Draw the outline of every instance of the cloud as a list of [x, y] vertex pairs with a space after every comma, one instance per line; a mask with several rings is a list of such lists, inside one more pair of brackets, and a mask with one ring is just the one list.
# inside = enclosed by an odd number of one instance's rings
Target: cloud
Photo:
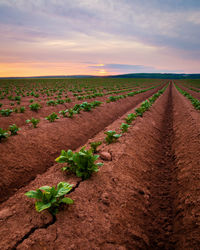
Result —
[[138, 72], [136, 73], [160, 72], [183, 72], [180, 70], [171, 70], [163, 69], [161, 70], [157, 68], [149, 66], [144, 65], [140, 65], [122, 64], [100, 64], [90, 63], [93, 65], [89, 65], [88, 68], [94, 69], [97, 71], [104, 70], [110, 72], [127, 73], [133, 73]]
[[39, 61], [45, 63], [49, 61], [60, 62], [91, 62], [95, 61], [106, 65], [107, 69], [114, 70], [118, 72], [137, 71], [145, 70], [149, 71], [169, 69], [188, 71], [197, 71], [200, 64], [200, 47], [199, 43], [200, 39], [200, 1], [192, 0], [188, 1], [182, 0], [175, 1], [171, 0], [162, 1], [158, 0], [83, 0], [75, 0], [71, 1], [67, 0], [0, 0], [0, 30], [1, 34], [0, 47], [0, 61]]
[[92, 65], [87, 67], [94, 69], [100, 69], [104, 68], [108, 70], [116, 71], [129, 72], [141, 71], [141, 70], [145, 71], [150, 70], [154, 70], [154, 68], [153, 67], [149, 67], [144, 65], [137, 65], [121, 64], [104, 64], [100, 65], [96, 64], [98, 65]]

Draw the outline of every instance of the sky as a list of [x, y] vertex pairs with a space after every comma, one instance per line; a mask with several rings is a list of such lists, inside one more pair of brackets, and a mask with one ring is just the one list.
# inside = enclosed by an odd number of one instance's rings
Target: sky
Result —
[[104, 75], [151, 72], [170, 73], [200, 73], [200, 0], [194, 0], [96, 0], [0, 0], [0, 77], [60, 75]]

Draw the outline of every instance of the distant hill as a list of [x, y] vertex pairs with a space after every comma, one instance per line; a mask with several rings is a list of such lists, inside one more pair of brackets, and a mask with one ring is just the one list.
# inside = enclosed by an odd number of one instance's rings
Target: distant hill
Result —
[[183, 74], [165, 73], [135, 73], [131, 74], [125, 74], [121, 75], [109, 76], [107, 77], [116, 78], [145, 78], [162, 79], [200, 79], [200, 74]]
[[55, 76], [45, 76], [27, 77], [0, 77], [0, 79], [25, 79], [29, 78], [33, 79], [40, 78], [142, 78], [161, 79], [200, 79], [200, 74], [183, 74], [165, 73], [131, 73], [129, 74], [114, 75], [108, 76], [102, 76], [84, 75], [73, 75], [67, 76], [63, 75]]

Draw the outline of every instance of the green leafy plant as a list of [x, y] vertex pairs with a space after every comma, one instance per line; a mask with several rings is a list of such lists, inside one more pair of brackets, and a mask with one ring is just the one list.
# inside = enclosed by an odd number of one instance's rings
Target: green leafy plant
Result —
[[56, 101], [52, 100], [48, 100], [50, 101], [47, 101], [47, 105], [50, 106], [55, 106], [56, 105]]
[[13, 112], [18, 113], [18, 108], [14, 108], [13, 111]]
[[137, 116], [141, 116], [142, 117], [144, 112], [149, 109], [152, 104], [152, 103], [147, 100], [145, 100], [141, 105], [139, 108], [135, 109], [135, 111], [137, 115]]
[[2, 105], [4, 104], [0, 103], [0, 107], [4, 106]]
[[63, 104], [65, 101], [62, 99], [57, 99], [56, 102], [56, 104]]
[[125, 119], [125, 120], [127, 124], [131, 124], [132, 122], [137, 116], [136, 114], [131, 113], [129, 114], [128, 114], [126, 118]]
[[121, 134], [116, 134], [116, 132], [111, 130], [108, 131], [103, 133], [107, 135], [105, 138], [106, 142], [109, 144], [115, 142], [116, 142], [116, 141], [120, 136], [121, 138]]
[[101, 102], [96, 100], [92, 102], [91, 103], [92, 107], [94, 108], [101, 105], [103, 103]]
[[21, 96], [16, 96], [15, 95], [14, 100], [19, 101], [21, 100]]
[[26, 120], [26, 123], [32, 123], [33, 127], [36, 128], [38, 123], [41, 121], [38, 119], [36, 119], [32, 117], [30, 120]]
[[41, 107], [42, 106], [38, 103], [34, 103], [30, 105], [29, 106], [32, 111], [38, 111]]
[[1, 127], [0, 130], [0, 143], [1, 141], [1, 140], [7, 138], [9, 135], [7, 131], [2, 129]]
[[72, 100], [70, 98], [66, 98], [65, 101], [66, 103], [70, 103]]
[[15, 124], [9, 126], [9, 130], [11, 133], [11, 135], [17, 135], [17, 132], [21, 129]]
[[126, 123], [122, 123], [120, 127], [121, 131], [122, 129], [122, 133], [123, 133], [127, 132], [129, 127], [131, 126]]
[[22, 105], [19, 109], [20, 114], [21, 113], [24, 113], [25, 109], [24, 105], [23, 107]]
[[80, 106], [83, 110], [87, 112], [91, 111], [92, 107], [92, 105], [91, 104], [87, 102], [83, 102]]
[[48, 186], [43, 186], [39, 188], [35, 191], [31, 190], [25, 193], [27, 197], [36, 199], [35, 206], [37, 212], [40, 212], [46, 209], [52, 214], [54, 215], [59, 212], [58, 211], [59, 206], [63, 203], [66, 204], [73, 204], [73, 200], [71, 198], [65, 197], [64, 197], [72, 188], [74, 186], [66, 182], [62, 182], [58, 183], [57, 188]]
[[0, 112], [2, 116], [6, 116], [6, 117], [10, 116], [10, 114], [14, 111], [11, 109], [2, 109]]
[[49, 122], [53, 122], [57, 119], [59, 119], [58, 115], [54, 112], [53, 113], [46, 117], [45, 118], [45, 119], [51, 121]]
[[101, 145], [103, 143], [100, 141], [96, 141], [98, 142], [91, 142], [90, 145], [93, 153], [97, 153], [97, 147]]
[[81, 105], [79, 104], [75, 104], [73, 108], [74, 111], [78, 114], [79, 114], [81, 109]]
[[56, 157], [56, 162], [63, 163], [67, 163], [67, 166], [63, 167], [62, 170], [65, 171], [69, 171], [76, 174], [76, 176], [80, 177], [84, 180], [89, 178], [92, 174], [93, 172], [97, 172], [99, 171], [99, 167], [103, 165], [103, 163], [95, 163], [95, 162], [99, 157], [99, 155], [94, 155], [92, 151], [92, 149], [88, 150], [84, 149], [86, 148], [84, 147], [78, 152], [73, 153], [71, 150], [68, 150], [67, 152], [63, 150], [62, 149], [61, 154], [57, 159]]
[[68, 112], [68, 116], [69, 118], [73, 118], [73, 115], [76, 114], [76, 113], [77, 112], [72, 109], [68, 109], [67, 112]]
[[60, 114], [64, 117], [68, 116], [67, 115], [68, 110], [63, 110], [59, 111], [59, 113]]

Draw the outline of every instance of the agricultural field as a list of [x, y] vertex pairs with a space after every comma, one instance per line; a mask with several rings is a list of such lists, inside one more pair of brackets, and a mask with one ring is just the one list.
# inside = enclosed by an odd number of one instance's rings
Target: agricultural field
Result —
[[0, 228], [0, 249], [114, 249], [199, 249], [200, 243], [200, 172], [199, 168], [200, 164], [200, 80], [131, 79], [95, 78], [93, 79], [36, 79], [0, 80]]

